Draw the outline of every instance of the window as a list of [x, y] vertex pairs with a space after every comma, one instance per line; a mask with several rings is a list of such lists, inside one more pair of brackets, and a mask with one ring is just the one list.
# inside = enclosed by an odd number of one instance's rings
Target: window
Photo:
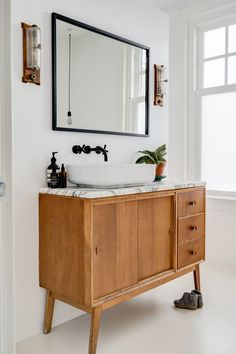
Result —
[[201, 179], [206, 180], [210, 190], [236, 192], [236, 19], [234, 23], [227, 24], [212, 28], [200, 29], [198, 33], [198, 73], [197, 77], [198, 85], [197, 93], [198, 110], [201, 122], [199, 132], [201, 134], [200, 161]]

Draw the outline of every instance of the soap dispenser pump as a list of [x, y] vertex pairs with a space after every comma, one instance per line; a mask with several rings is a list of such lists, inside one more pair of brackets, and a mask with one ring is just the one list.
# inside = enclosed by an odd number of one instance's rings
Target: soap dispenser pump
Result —
[[54, 169], [55, 173], [58, 169], [59, 172], [60, 168], [56, 163], [56, 161], [55, 154], [58, 152], [52, 152], [51, 164], [48, 166], [47, 171], [47, 184], [49, 188], [53, 187], [51, 185], [51, 176]]

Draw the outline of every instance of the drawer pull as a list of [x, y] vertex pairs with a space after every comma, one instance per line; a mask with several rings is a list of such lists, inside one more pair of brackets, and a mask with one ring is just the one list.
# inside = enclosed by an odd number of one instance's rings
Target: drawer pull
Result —
[[195, 201], [191, 201], [188, 203], [192, 206], [196, 206], [197, 202]]
[[190, 228], [191, 230], [196, 231], [198, 230], [198, 226], [194, 225], [193, 224]]
[[198, 253], [194, 250], [191, 250], [190, 253], [192, 255], [196, 255]]

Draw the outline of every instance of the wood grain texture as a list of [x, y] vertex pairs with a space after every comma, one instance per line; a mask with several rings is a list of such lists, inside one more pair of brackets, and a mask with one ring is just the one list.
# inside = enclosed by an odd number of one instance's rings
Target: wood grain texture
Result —
[[[173, 196], [174, 193], [176, 193], [172, 190], [168, 191], [162, 191], [143, 193], [135, 194], [123, 195], [108, 197], [89, 199], [93, 205], [109, 204], [113, 203], [117, 203], [131, 201], [136, 201], [150, 199], [167, 196]], [[180, 191], [186, 191], [186, 189], [184, 189]]]
[[84, 258], [83, 262], [84, 266], [84, 293], [85, 299], [84, 303], [88, 306], [92, 304], [93, 300], [93, 286], [92, 282], [93, 276], [93, 249], [92, 226], [92, 213], [93, 209], [90, 200], [84, 200], [83, 204], [84, 216], [83, 214], [84, 220], [83, 238], [84, 242]]
[[199, 213], [201, 214], [191, 215], [193, 216], [183, 217], [178, 219], [178, 242], [179, 244], [183, 242], [190, 241], [200, 237], [205, 237], [205, 213]]
[[153, 277], [147, 279], [127, 289], [120, 290], [116, 293], [107, 296], [101, 299], [97, 299], [93, 306], [102, 305], [103, 310], [111, 307], [128, 300], [143, 293], [155, 288], [163, 284], [173, 280], [190, 272], [193, 272], [195, 268], [195, 265], [192, 265], [176, 271], [172, 270], [165, 272]]
[[121, 202], [123, 203], [103, 204], [93, 206], [93, 248], [94, 262], [93, 273], [94, 295], [95, 299], [131, 285], [137, 282], [137, 202]]
[[193, 273], [194, 277], [194, 282], [195, 290], [201, 291], [200, 278], [200, 266], [201, 265], [197, 264], [195, 269]]
[[91, 313], [91, 305], [89, 306], [80, 304], [82, 303], [80, 302], [79, 302], [74, 299], [69, 298], [57, 293], [52, 292], [53, 297], [57, 300], [61, 301], [65, 303], [75, 307], [85, 312], [90, 313]]
[[173, 230], [173, 267], [176, 272], [178, 268], [177, 259], [177, 254], [178, 250], [177, 245], [178, 241], [178, 237], [177, 220], [178, 222], [177, 215], [177, 196], [175, 192], [174, 195], [174, 199], [173, 216], [173, 223], [174, 221]]
[[178, 245], [178, 269], [179, 269], [201, 261], [205, 259], [205, 237], [201, 237], [201, 238]]
[[[76, 198], [71, 198], [45, 194], [40, 195], [39, 214], [39, 257], [40, 279], [40, 286], [41, 286], [53, 292], [81, 303], [81, 305], [90, 305], [86, 302], [85, 295], [85, 260], [92, 257], [86, 254], [88, 251], [85, 246], [84, 231], [84, 202]], [[89, 284], [89, 279], [86, 279], [86, 283]], [[86, 278], [90, 278], [89, 273]]]
[[154, 199], [148, 199], [139, 201], [138, 231], [138, 279], [141, 280], [173, 268], [173, 248], [174, 240], [173, 236], [174, 222], [174, 200], [173, 196], [168, 196], [164, 197], [158, 197]]
[[43, 331], [45, 335], [51, 332], [52, 323], [53, 315], [54, 310], [55, 298], [52, 293], [53, 292], [47, 291], [46, 294], [45, 314]]
[[191, 189], [184, 191], [178, 192], [177, 195], [177, 199], [178, 217], [180, 217], [197, 214], [205, 211], [205, 188], [199, 188], [195, 189]]
[[90, 332], [89, 345], [89, 349], [88, 354], [95, 354], [96, 352], [98, 336], [100, 324], [102, 310], [102, 306], [98, 306], [92, 309], [91, 318]]

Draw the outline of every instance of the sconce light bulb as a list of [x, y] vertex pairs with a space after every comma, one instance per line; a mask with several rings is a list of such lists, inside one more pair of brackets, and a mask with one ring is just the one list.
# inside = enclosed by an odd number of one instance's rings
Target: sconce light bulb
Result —
[[40, 28], [36, 25], [34, 25], [27, 28], [27, 68], [35, 70], [39, 70], [41, 65], [41, 33]]
[[68, 125], [71, 125], [72, 123], [72, 115], [71, 111], [68, 111], [67, 114], [67, 121]]

